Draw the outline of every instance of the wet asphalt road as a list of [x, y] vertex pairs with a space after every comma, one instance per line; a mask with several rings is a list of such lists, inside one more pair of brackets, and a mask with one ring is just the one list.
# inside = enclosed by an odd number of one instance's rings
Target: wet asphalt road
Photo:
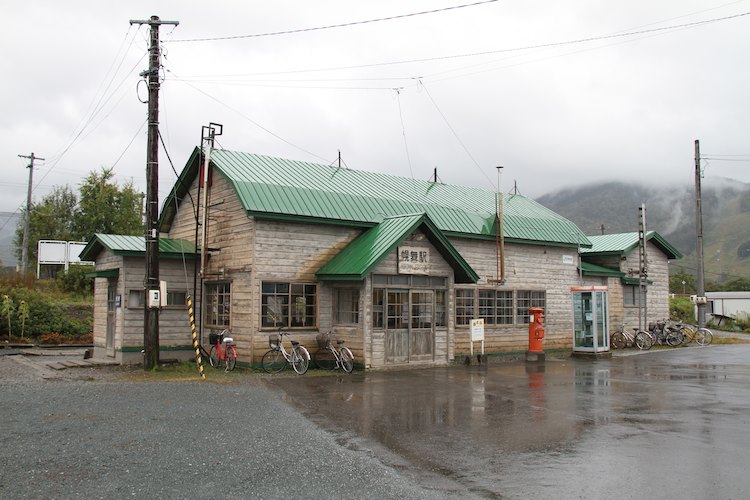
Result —
[[275, 382], [307, 417], [358, 448], [373, 449], [382, 461], [421, 484], [430, 484], [444, 492], [463, 492], [485, 497], [530, 498], [684, 498], [737, 499], [750, 497], [750, 344], [662, 350], [598, 361], [571, 359], [549, 361], [542, 368], [516, 364], [368, 373], [334, 378], [279, 379]]
[[0, 355], [0, 498], [479, 498], [747, 498], [750, 494], [750, 344], [669, 350], [603, 360], [550, 360], [541, 368], [517, 364], [373, 372], [339, 376], [231, 377], [211, 376], [213, 382], [124, 382], [93, 369], [46, 374]]

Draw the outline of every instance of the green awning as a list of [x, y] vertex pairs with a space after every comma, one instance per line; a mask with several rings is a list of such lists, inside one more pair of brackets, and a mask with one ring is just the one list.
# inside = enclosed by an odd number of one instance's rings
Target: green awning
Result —
[[85, 277], [92, 278], [117, 278], [119, 275], [119, 267], [114, 269], [99, 270], [95, 271], [86, 273]]
[[605, 267], [589, 263], [590, 262], [581, 262], [581, 270], [583, 274], [589, 276], [612, 277], [619, 277], [621, 278], [625, 276], [625, 273], [620, 271]]

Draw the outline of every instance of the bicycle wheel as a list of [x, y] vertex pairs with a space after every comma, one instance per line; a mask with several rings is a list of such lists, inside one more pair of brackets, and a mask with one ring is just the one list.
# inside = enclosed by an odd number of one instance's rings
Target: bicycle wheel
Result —
[[291, 363], [294, 370], [297, 374], [302, 375], [308, 370], [310, 357], [308, 351], [302, 346], [297, 346], [292, 350], [291, 359]]
[[610, 339], [610, 343], [613, 348], [617, 349], [621, 349], [626, 347], [627, 341], [623, 333], [619, 331], [612, 334]]
[[322, 370], [332, 370], [336, 368], [336, 359], [330, 347], [326, 347], [317, 350], [313, 356], [313, 361], [316, 367]]
[[282, 371], [285, 367], [287, 363], [281, 351], [272, 349], [266, 352], [263, 356], [261, 361], [261, 365], [264, 371], [268, 373], [278, 373]]
[[216, 346], [214, 345], [213, 345], [210, 350], [209, 355], [209, 361], [211, 366], [218, 369], [220, 367], [221, 361], [219, 357], [218, 351]]
[[653, 337], [649, 334], [643, 331], [638, 331], [635, 336], [635, 344], [638, 349], [643, 350], [647, 350], [651, 348], [654, 342]]
[[691, 328], [688, 328], [687, 326], [683, 326], [679, 328], [681, 329], [680, 330], [683, 334], [683, 345], [686, 345], [693, 341], [695, 337], [696, 331]]
[[682, 344], [684, 339], [684, 336], [680, 330], [670, 329], [666, 335], [666, 343], [670, 346], [675, 347]]
[[352, 352], [346, 347], [341, 347], [339, 351], [341, 363], [343, 369], [346, 373], [350, 373], [353, 371], [354, 363], [354, 358]]
[[229, 372], [235, 368], [237, 355], [235, 345], [230, 345], [232, 346], [228, 346], [227, 351], [226, 367], [225, 371]]
[[708, 345], [712, 342], [713, 338], [713, 333], [709, 329], [703, 328], [699, 328], [696, 333], [695, 338], [695, 342], [702, 346]]

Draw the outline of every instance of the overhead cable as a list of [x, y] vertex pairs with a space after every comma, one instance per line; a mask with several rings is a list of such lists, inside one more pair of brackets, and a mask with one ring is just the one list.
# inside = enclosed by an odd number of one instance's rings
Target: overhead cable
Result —
[[221, 41], [241, 39], [265, 37], [294, 34], [299, 33], [332, 29], [392, 20], [442, 12], [497, 2], [499, 0], [483, 0], [483, 1], [431, 10], [378, 18], [323, 26], [282, 31], [253, 34], [230, 36], [187, 39], [176, 39], [170, 41], [172, 42], [192, 42]]

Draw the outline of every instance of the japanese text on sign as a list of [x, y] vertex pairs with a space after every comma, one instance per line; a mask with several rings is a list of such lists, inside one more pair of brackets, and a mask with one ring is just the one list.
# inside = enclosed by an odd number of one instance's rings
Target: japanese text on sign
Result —
[[428, 274], [430, 265], [430, 252], [429, 248], [419, 247], [398, 247], [398, 272], [401, 274]]

